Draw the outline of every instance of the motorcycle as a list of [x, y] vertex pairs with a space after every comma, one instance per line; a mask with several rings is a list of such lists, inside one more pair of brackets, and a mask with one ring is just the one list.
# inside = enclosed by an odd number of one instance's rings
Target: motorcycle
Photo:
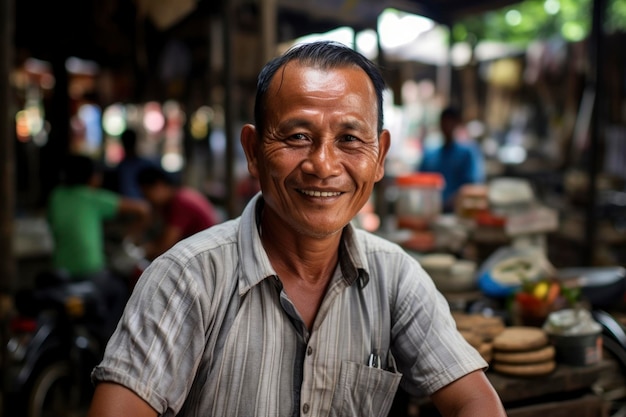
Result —
[[17, 313], [12, 319], [9, 326], [10, 336], [6, 347], [7, 363], [4, 385], [6, 417], [43, 417], [74, 416], [85, 415], [93, 392], [89, 378], [91, 370], [100, 360], [108, 335], [103, 332], [106, 311], [101, 293], [92, 281], [73, 282], [61, 272], [46, 272], [38, 277], [34, 290], [25, 290], [16, 294], [15, 304]]
[[[36, 276], [33, 285], [15, 294], [15, 310], [6, 330], [9, 334], [3, 353], [6, 365], [3, 371], [1, 415], [5, 417], [76, 417], [85, 416], [93, 393], [93, 386], [90, 380], [91, 371], [101, 360], [107, 342], [113, 331], [125, 302], [137, 280], [149, 263], [145, 258], [142, 250], [128, 239], [120, 238], [112, 232], [105, 241], [108, 261], [108, 272], [82, 281], [75, 281], [61, 271], [46, 271]], [[111, 298], [123, 301], [112, 308]]]

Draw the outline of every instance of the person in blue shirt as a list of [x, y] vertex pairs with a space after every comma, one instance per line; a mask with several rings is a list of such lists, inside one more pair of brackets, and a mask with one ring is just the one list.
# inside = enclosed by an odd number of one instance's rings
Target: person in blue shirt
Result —
[[118, 183], [118, 187], [117, 191], [122, 195], [130, 198], [141, 199], [145, 198], [137, 181], [137, 176], [140, 171], [146, 168], [154, 168], [158, 167], [157, 162], [139, 155], [137, 151], [137, 144], [138, 136], [136, 130], [128, 129], [122, 133], [120, 139], [124, 149], [124, 157], [120, 162], [116, 169]]
[[442, 194], [443, 212], [451, 212], [454, 208], [454, 201], [459, 190], [464, 184], [475, 184], [484, 182], [484, 160], [480, 151], [474, 143], [467, 142], [460, 142], [454, 134], [462, 124], [461, 112], [456, 107], [447, 107], [440, 113], [440, 127], [444, 142], [440, 146], [430, 149], [426, 149], [418, 169], [421, 172], [437, 172], [443, 175], [445, 184]]

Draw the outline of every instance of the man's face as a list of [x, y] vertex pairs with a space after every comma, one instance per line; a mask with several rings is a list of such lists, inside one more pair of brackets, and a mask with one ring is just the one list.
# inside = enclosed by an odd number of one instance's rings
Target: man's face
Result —
[[160, 207], [164, 206], [167, 202], [168, 198], [168, 186], [160, 182], [155, 183], [150, 185], [142, 186], [141, 191], [145, 199], [151, 204], [156, 207]]
[[251, 174], [259, 179], [270, 218], [286, 223], [288, 228], [308, 236], [323, 237], [339, 232], [357, 213], [367, 201], [374, 185], [384, 175], [384, 159], [389, 146], [389, 133], [385, 130], [378, 138], [377, 131], [377, 100], [374, 87], [364, 71], [356, 66], [326, 70], [311, 68], [291, 62], [277, 72], [272, 81], [267, 96], [265, 132], [261, 132], [262, 142], [258, 143], [254, 128], [248, 125], [242, 132], [242, 142], [246, 151]]
[[460, 121], [456, 118], [452, 116], [443, 116], [440, 121], [440, 126], [442, 134], [447, 143], [453, 140], [455, 135], [456, 129], [460, 126]]

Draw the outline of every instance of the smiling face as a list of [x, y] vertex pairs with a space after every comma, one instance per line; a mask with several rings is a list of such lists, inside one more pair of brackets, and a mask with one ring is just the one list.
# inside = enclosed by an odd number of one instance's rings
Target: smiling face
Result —
[[377, 131], [378, 110], [376, 95], [372, 83], [364, 71], [356, 66], [322, 69], [312, 68], [291, 61], [278, 71], [272, 81], [267, 95], [265, 130], [258, 133], [252, 125], [246, 125], [242, 131], [242, 144], [246, 153], [250, 174], [259, 179], [266, 205], [264, 217], [272, 226], [286, 228], [298, 234], [319, 238], [338, 233], [358, 212], [367, 201], [375, 184], [384, 175], [384, 161], [389, 145], [389, 133], [385, 130], [378, 136]]

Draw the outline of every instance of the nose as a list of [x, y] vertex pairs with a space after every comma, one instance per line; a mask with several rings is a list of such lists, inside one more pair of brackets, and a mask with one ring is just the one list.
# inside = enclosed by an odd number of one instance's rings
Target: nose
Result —
[[339, 175], [341, 171], [340, 155], [340, 151], [336, 149], [332, 141], [326, 141], [311, 148], [311, 149], [302, 165], [302, 170], [308, 174], [314, 175], [320, 178], [326, 178]]

